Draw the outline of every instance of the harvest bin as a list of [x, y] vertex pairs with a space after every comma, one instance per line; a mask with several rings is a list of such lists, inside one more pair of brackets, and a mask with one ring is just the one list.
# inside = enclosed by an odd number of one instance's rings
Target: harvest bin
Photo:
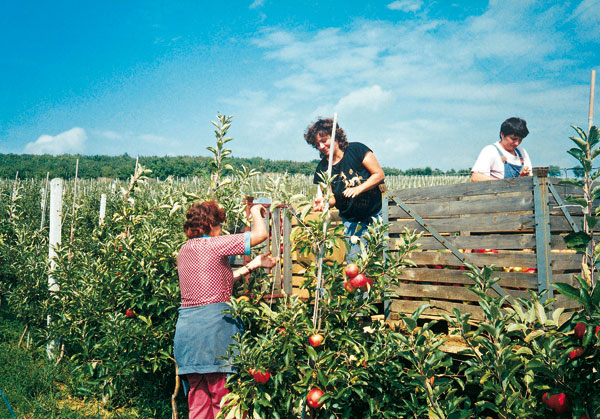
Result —
[[418, 241], [420, 248], [408, 256], [417, 266], [404, 270], [397, 291], [400, 297], [391, 301], [391, 320], [398, 319], [397, 313], [411, 313], [422, 304], [428, 303], [432, 306], [423, 313], [424, 317], [437, 317], [441, 314], [451, 315], [454, 307], [463, 313], [472, 313], [472, 320], [482, 319], [482, 311], [477, 303], [478, 297], [466, 287], [473, 281], [464, 274], [463, 259], [477, 266], [494, 265], [498, 271], [493, 275], [501, 278], [490, 294], [497, 296], [506, 293], [514, 297], [529, 297], [528, 290], [540, 291], [549, 290], [545, 298], [556, 297], [555, 308], [564, 307], [566, 312], [576, 309], [578, 304], [553, 291], [551, 283], [563, 282], [578, 286], [574, 275], [581, 272], [582, 255], [567, 249], [563, 238], [567, 233], [579, 230], [583, 212], [579, 206], [565, 206], [565, 196], [582, 196], [582, 190], [569, 185], [558, 185], [560, 179], [544, 177], [544, 172], [532, 177], [398, 190], [392, 191], [387, 195], [387, 219], [390, 224], [390, 252], [395, 252], [404, 228], [424, 233]]

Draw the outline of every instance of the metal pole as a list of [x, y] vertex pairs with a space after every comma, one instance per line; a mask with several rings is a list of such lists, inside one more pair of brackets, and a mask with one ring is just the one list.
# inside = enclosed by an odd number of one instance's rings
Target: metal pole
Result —
[[[50, 188], [49, 237], [49, 250], [50, 272], [48, 279], [48, 287], [51, 294], [59, 290], [59, 286], [53, 276], [53, 273], [56, 267], [56, 248], [60, 245], [61, 241], [63, 186], [63, 179], [57, 178], [51, 180]], [[49, 359], [54, 359], [57, 346], [57, 341], [51, 339], [47, 344], [46, 350]], [[50, 325], [51, 319], [49, 314], [47, 317], [47, 324]]]

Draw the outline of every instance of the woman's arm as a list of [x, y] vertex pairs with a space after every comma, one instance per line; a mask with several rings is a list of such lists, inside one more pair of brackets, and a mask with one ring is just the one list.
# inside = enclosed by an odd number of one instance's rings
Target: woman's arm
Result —
[[266, 253], [258, 256], [251, 261], [247, 264], [233, 271], [234, 282], [244, 275], [248, 274], [253, 270], [259, 267], [267, 268], [271, 268], [280, 260], [276, 257], [272, 257], [270, 253]]
[[250, 243], [251, 247], [261, 243], [267, 239], [268, 235], [267, 227], [263, 219], [263, 214], [267, 210], [261, 205], [253, 205], [250, 209], [251, 214], [253, 223], [250, 233]]
[[355, 187], [346, 188], [343, 192], [343, 195], [348, 198], [353, 198], [360, 194], [377, 186], [383, 181], [385, 177], [384, 173], [373, 152], [370, 151], [366, 153], [362, 163], [365, 168], [370, 172], [370, 176], [365, 182]]
[[481, 172], [472, 172], [471, 182], [494, 180], [498, 180], [498, 179], [488, 175]]

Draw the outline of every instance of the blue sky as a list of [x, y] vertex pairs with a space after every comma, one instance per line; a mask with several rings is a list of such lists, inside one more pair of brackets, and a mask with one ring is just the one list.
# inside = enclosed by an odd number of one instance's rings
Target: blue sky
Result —
[[[200, 1], [47, 1], [4, 0], [0, 5], [0, 84], [0, 153], [59, 153], [153, 155], [209, 155], [205, 148], [215, 142], [210, 122], [218, 112], [234, 116], [231, 133], [233, 156], [308, 161], [318, 156], [303, 140], [303, 131], [319, 116], [332, 116], [335, 111], [350, 141], [360, 141], [371, 147], [382, 165], [404, 169], [413, 167], [470, 168], [483, 146], [496, 140], [501, 122], [512, 115], [526, 119], [531, 133], [523, 142], [535, 166], [554, 164], [569, 168], [575, 164], [565, 151], [570, 147], [571, 124], [587, 127], [591, 69], [600, 70], [600, 0], [555, 1], [497, 0], [443, 1], [409, 0], [370, 2], [349, 0], [309, 1], [258, 0], [218, 2]], [[600, 103], [594, 120], [600, 124]]]

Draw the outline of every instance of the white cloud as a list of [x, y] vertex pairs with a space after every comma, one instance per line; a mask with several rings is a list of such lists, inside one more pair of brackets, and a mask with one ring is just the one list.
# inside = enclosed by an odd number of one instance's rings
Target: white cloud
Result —
[[98, 135], [102, 137], [107, 139], [114, 140], [123, 139], [125, 135], [114, 131], [109, 130], [105, 131], [101, 131], [97, 132]]
[[423, 1], [419, 0], [397, 0], [387, 5], [387, 8], [391, 10], [397, 10], [405, 12], [415, 12], [421, 9], [423, 5]]
[[254, 0], [250, 6], [249, 7], [250, 9], [254, 9], [262, 6], [265, 2], [265, 0]]
[[46, 135], [42, 135], [34, 142], [27, 143], [23, 151], [28, 154], [50, 154], [55, 155], [69, 153], [80, 153], [84, 151], [85, 143], [87, 139], [87, 135], [84, 129], [77, 127], [75, 127], [67, 131], [61, 133], [55, 136]]
[[391, 92], [384, 91], [380, 86], [374, 84], [374, 86], [362, 88], [354, 91], [340, 99], [336, 106], [337, 112], [351, 112], [356, 110], [361, 111], [367, 110], [370, 111], [377, 111], [382, 107], [389, 104], [393, 101], [393, 96]]

